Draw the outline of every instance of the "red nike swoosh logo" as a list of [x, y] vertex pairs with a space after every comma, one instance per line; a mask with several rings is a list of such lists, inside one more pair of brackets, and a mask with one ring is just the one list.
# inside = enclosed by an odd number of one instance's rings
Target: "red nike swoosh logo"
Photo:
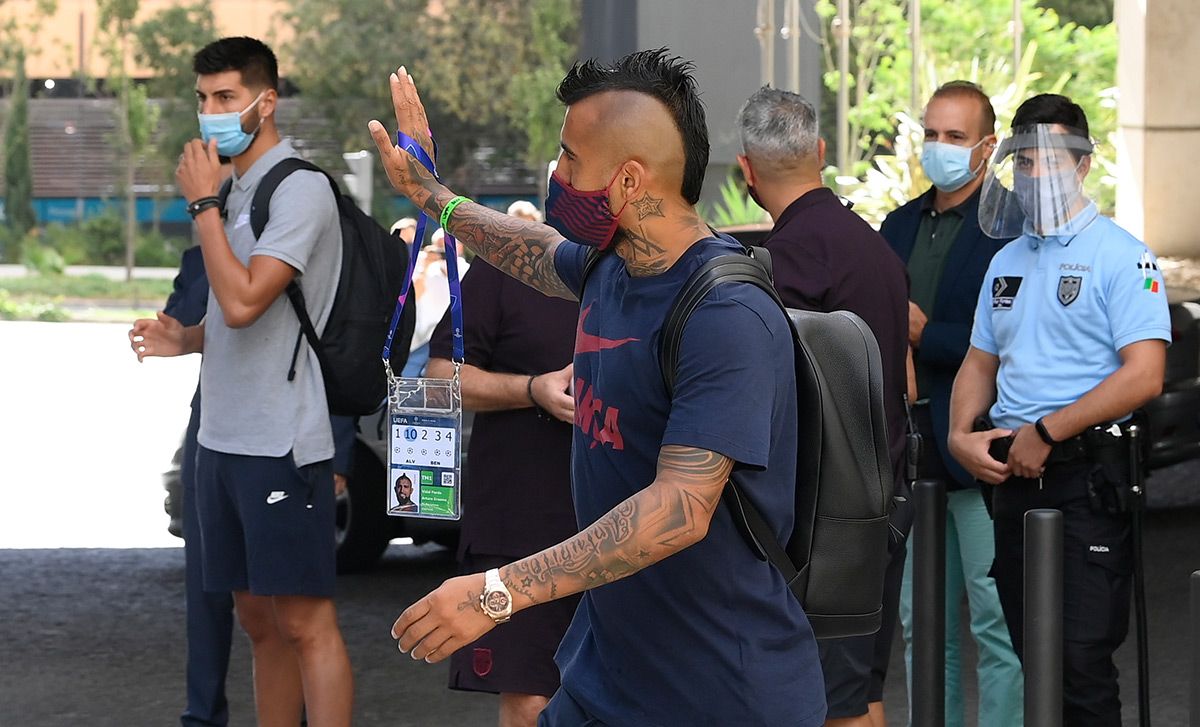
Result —
[[575, 354], [598, 352], [602, 350], [615, 348], [640, 339], [634, 338], [608, 339], [585, 332], [583, 326], [592, 306], [590, 305], [582, 311], [578, 320], [576, 336]]

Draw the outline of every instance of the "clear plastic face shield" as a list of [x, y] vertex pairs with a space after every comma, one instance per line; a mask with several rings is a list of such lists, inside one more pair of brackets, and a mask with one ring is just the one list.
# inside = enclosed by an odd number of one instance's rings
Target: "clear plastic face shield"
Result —
[[979, 210], [979, 221], [983, 232], [994, 238], [1010, 238], [1029, 233], [1041, 236], [1074, 233], [1071, 222], [1089, 203], [1083, 187], [1083, 179], [1090, 168], [1090, 156], [1094, 145], [1083, 132], [1058, 124], [1037, 124], [1013, 129], [997, 146], [982, 186]]

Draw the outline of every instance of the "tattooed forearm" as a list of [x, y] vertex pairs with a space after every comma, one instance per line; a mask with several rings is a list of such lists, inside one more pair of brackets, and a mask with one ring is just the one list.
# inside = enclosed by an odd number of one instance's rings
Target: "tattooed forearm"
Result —
[[517, 608], [573, 594], [621, 579], [655, 563], [703, 539], [733, 463], [722, 455], [689, 447], [667, 446], [661, 449], [656, 480], [650, 486], [624, 501], [579, 534], [559, 544], [501, 569], [500, 576], [517, 598]]
[[[575, 296], [559, 277], [554, 264], [554, 250], [562, 239], [561, 235], [548, 226], [515, 218], [472, 202], [464, 202], [455, 208], [450, 220], [449, 231], [459, 241], [502, 271], [548, 295], [573, 300]], [[431, 207], [437, 210], [437, 216], [454, 195], [439, 185], [441, 191], [431, 191], [428, 200], [417, 201], [428, 213]]]

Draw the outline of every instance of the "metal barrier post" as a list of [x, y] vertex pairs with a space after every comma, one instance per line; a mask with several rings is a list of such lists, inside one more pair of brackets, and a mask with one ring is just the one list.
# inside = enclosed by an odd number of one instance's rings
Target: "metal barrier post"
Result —
[[1190, 704], [1190, 727], [1200, 727], [1200, 570], [1191, 573], [1190, 582], [1190, 619], [1191, 653]]
[[945, 530], [946, 526], [945, 483], [939, 480], [917, 480], [913, 486], [915, 516], [911, 554], [914, 559], [913, 608], [913, 649], [912, 701], [911, 710], [912, 724], [924, 727], [943, 727], [945, 723]]
[[1024, 530], [1024, 665], [1025, 677], [1024, 700], [1024, 727], [1061, 727], [1063, 716], [1062, 687], [1063, 657], [1063, 520], [1061, 511], [1049, 509], [1035, 509], [1025, 513]]

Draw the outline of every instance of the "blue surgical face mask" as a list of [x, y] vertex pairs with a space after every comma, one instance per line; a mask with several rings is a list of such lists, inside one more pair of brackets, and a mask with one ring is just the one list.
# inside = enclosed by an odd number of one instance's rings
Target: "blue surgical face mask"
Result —
[[243, 131], [241, 121], [242, 117], [258, 104], [265, 91], [257, 96], [254, 101], [241, 112], [232, 112], [216, 114], [198, 114], [200, 133], [205, 145], [212, 139], [217, 139], [217, 149], [219, 156], [234, 157], [243, 153], [249, 146], [258, 132], [258, 127], [252, 132]]
[[972, 151], [981, 144], [983, 140], [969, 148], [940, 142], [928, 141], [924, 143], [921, 156], [921, 163], [926, 175], [937, 189], [947, 193], [956, 191], [971, 181], [977, 175], [979, 170], [972, 170], [970, 165]]

